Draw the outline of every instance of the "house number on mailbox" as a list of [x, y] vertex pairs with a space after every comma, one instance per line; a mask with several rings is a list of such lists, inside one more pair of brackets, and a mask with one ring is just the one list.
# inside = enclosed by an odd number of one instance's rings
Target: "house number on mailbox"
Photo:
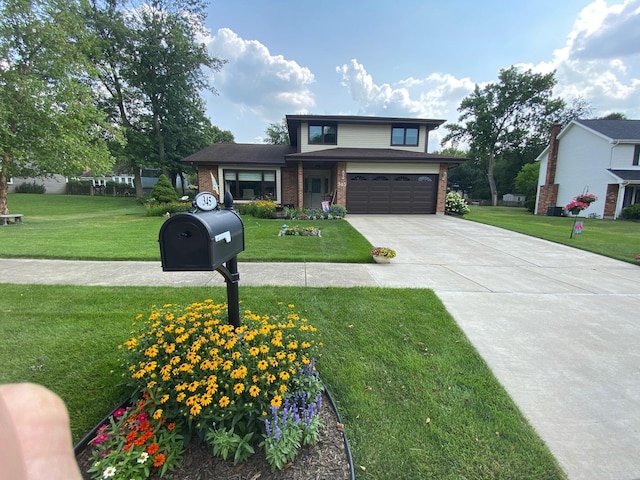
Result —
[[196, 195], [193, 201], [194, 206], [204, 211], [210, 211], [216, 208], [217, 204], [217, 200], [215, 196], [211, 193], [207, 192], [201, 192]]

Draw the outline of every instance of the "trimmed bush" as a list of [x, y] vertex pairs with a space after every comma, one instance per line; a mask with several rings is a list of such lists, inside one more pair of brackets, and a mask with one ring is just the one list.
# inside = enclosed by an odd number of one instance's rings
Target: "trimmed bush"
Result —
[[238, 210], [241, 215], [250, 215], [257, 218], [272, 218], [276, 210], [277, 205], [275, 202], [268, 200], [259, 200], [241, 204], [238, 206]]
[[622, 212], [622, 218], [628, 220], [640, 220], [640, 203], [635, 203], [637, 204], [630, 205], [624, 208]]
[[162, 216], [168, 213], [171, 215], [177, 213], [190, 211], [192, 208], [192, 204], [189, 202], [183, 202], [175, 201], [177, 202], [165, 203], [154, 203], [146, 205], [146, 216]]
[[159, 203], [167, 203], [178, 202], [179, 198], [177, 192], [165, 174], [159, 176], [158, 182], [154, 186], [151, 193], [151, 196], [154, 202]]
[[24, 182], [15, 188], [15, 192], [18, 193], [44, 194], [46, 191], [45, 185], [37, 184], [35, 181], [31, 183]]

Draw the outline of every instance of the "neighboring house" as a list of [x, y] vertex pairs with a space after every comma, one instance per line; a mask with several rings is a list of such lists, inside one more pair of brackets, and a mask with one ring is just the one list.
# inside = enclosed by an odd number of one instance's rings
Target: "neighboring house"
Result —
[[557, 123], [552, 128], [549, 146], [535, 159], [541, 162], [535, 213], [539, 215], [551, 214], [567, 204], [578, 194], [589, 192], [594, 194], [599, 198], [589, 208], [581, 212], [581, 216], [593, 215], [603, 218], [619, 218], [624, 207], [640, 202], [640, 120], [572, 120], [564, 129]]
[[14, 193], [17, 187], [18, 187], [23, 183], [35, 183], [39, 185], [43, 185], [45, 188], [45, 193], [50, 194], [66, 194], [66, 189], [67, 181], [64, 176], [56, 174], [48, 177], [30, 178], [10, 178], [8, 182], [8, 193]]
[[353, 116], [287, 115], [286, 119], [291, 145], [247, 144], [220, 143], [212, 145], [182, 160], [198, 169], [199, 191], [213, 191], [222, 198], [228, 190], [238, 202], [260, 199], [271, 199], [279, 204], [302, 208], [321, 208], [323, 201], [345, 206], [349, 213], [444, 213], [448, 167], [462, 163], [467, 159], [427, 153], [429, 132], [438, 128], [445, 120]]
[[516, 193], [509, 193], [502, 196], [502, 205], [507, 206], [522, 206], [526, 198], [524, 195]]

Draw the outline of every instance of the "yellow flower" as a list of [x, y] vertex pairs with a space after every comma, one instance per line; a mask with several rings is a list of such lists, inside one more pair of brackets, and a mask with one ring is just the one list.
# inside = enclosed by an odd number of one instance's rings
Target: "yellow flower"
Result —
[[311, 344], [309, 342], [305, 341], [301, 343], [301, 347], [305, 349], [310, 348]]
[[189, 397], [186, 402], [185, 402], [187, 406], [191, 406], [197, 404], [199, 400], [199, 395], [193, 395]]
[[183, 382], [179, 384], [178, 383], [175, 387], [175, 390], [179, 392], [187, 389], [188, 385], [188, 384]]
[[288, 380], [290, 377], [289, 373], [286, 371], [281, 371], [279, 374], [280, 379], [284, 381]]
[[201, 405], [196, 403], [196, 404], [193, 405], [190, 410], [190, 415], [192, 416], [196, 416], [200, 413], [202, 409]]
[[240, 395], [245, 389], [245, 385], [241, 383], [238, 383], [234, 385], [234, 392], [236, 395]]
[[276, 379], [275, 375], [271, 374], [268, 374], [266, 378], [268, 384], [269, 384], [273, 383]]
[[292, 341], [287, 344], [287, 348], [291, 350], [294, 350], [298, 348], [298, 345], [296, 341]]
[[133, 338], [132, 338], [125, 342], [125, 345], [129, 351], [137, 347], [138, 343], [137, 339]]
[[275, 395], [270, 402], [271, 406], [278, 408], [282, 405], [282, 397], [278, 395]]
[[158, 349], [156, 345], [153, 345], [151, 346], [145, 350], [144, 355], [148, 357], [153, 357], [157, 356], [158, 352]]
[[170, 363], [171, 365], [175, 365], [179, 363], [181, 361], [181, 357], [179, 356], [175, 356], [170, 359]]
[[260, 392], [260, 388], [255, 385], [254, 385], [250, 387], [249, 392], [251, 396], [255, 398], [256, 397], [258, 396]]
[[170, 398], [168, 394], [164, 394], [160, 399], [160, 403], [162, 404], [166, 403], [169, 399]]
[[260, 360], [257, 365], [258, 369], [261, 370], [265, 370], [268, 368], [268, 364], [266, 360]]
[[295, 308], [295, 305], [291, 303], [287, 305], [289, 306], [288, 307], [292, 309], [293, 308]]
[[218, 403], [221, 408], [224, 408], [228, 406], [230, 402], [229, 398], [226, 396], [222, 396], [224, 397], [221, 397]]
[[226, 360], [223, 364], [223, 370], [230, 370], [233, 364], [234, 363], [230, 360]]
[[281, 384], [279, 388], [279, 391], [284, 394], [287, 390], [287, 386], [285, 384]]
[[183, 392], [180, 392], [176, 397], [176, 401], [178, 402], [182, 402], [186, 396], [187, 395]]
[[202, 395], [200, 402], [202, 405], [206, 406], [210, 404], [212, 400], [212, 395], [208, 393], [206, 393]]
[[232, 354], [232, 358], [235, 360], [237, 360], [241, 358], [241, 353], [237, 351], [234, 351]]
[[188, 389], [191, 392], [193, 392], [198, 389], [199, 383], [200, 382], [194, 381], [189, 384]]
[[294, 362], [296, 358], [296, 354], [292, 352], [287, 355], [289, 362], [292, 363]]
[[262, 352], [263, 354], [268, 353], [269, 349], [268, 345], [262, 344], [259, 349], [261, 354]]
[[163, 411], [162, 409], [158, 409], [154, 412], [153, 417], [154, 419], [159, 420], [162, 416]]

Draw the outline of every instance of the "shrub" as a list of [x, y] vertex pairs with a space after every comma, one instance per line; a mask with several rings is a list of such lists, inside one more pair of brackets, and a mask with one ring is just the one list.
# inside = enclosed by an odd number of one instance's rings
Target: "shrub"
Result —
[[640, 203], [636, 203], [628, 206], [623, 209], [622, 214], [622, 218], [628, 220], [640, 220]]
[[159, 203], [166, 203], [177, 202], [179, 199], [178, 194], [165, 174], [159, 176], [158, 182], [154, 186], [151, 192], [151, 196], [154, 202]]
[[44, 185], [38, 184], [35, 181], [31, 183], [24, 182], [17, 186], [15, 190], [16, 193], [22, 193], [43, 194], [47, 191]]
[[90, 195], [91, 191], [91, 182], [78, 180], [74, 179], [70, 179], [67, 184], [67, 194], [72, 195]]
[[135, 195], [135, 187], [131, 185], [124, 183], [112, 181], [106, 181], [106, 194], [109, 195]]
[[[281, 468], [295, 456], [300, 446], [315, 442], [319, 433], [318, 409], [323, 387], [315, 368], [316, 349], [322, 345], [314, 339], [316, 328], [294, 311], [295, 305], [278, 303], [278, 312], [271, 315], [261, 315], [245, 310], [241, 327], [226, 324], [226, 305], [206, 300], [185, 306], [167, 304], [160, 308], [153, 308], [147, 318], [139, 315], [133, 336], [122, 345], [124, 364], [129, 383], [137, 394], [136, 407], [127, 418], [152, 422], [153, 430], [146, 437], [140, 436], [139, 429], [124, 429], [118, 419], [114, 419], [97, 435], [111, 434], [124, 445], [138, 435], [140, 448], [154, 441], [154, 451], [168, 452], [161, 458], [168, 469], [178, 462], [173, 460], [177, 454], [173, 441], [181, 435], [185, 438], [198, 438], [207, 442], [216, 456], [233, 459], [235, 463], [245, 460], [254, 453], [256, 447], [264, 447], [272, 469]], [[101, 478], [107, 468], [149, 476], [149, 471], [136, 471], [136, 462], [149, 460], [145, 452], [136, 450], [135, 455], [118, 455], [119, 465], [109, 464], [105, 457], [93, 470], [94, 478]]]
[[300, 209], [286, 209], [286, 217], [291, 219], [302, 220], [335, 220], [344, 218], [347, 212], [345, 206], [334, 204], [329, 207], [328, 213], [321, 209], [310, 209], [306, 208]]
[[276, 210], [277, 204], [270, 200], [258, 200], [247, 203], [240, 204], [238, 207], [238, 210], [241, 215], [249, 215], [253, 216], [257, 218], [272, 218], [273, 214]]
[[152, 203], [146, 204], [146, 216], [162, 216], [168, 213], [171, 215], [177, 213], [190, 211], [193, 207], [191, 203], [187, 202], [182, 202], [176, 201], [169, 203]]
[[446, 196], [445, 207], [445, 213], [452, 215], [458, 215], [462, 216], [470, 212], [470, 210], [466, 201], [462, 197], [461, 195], [455, 192], [448, 192]]

